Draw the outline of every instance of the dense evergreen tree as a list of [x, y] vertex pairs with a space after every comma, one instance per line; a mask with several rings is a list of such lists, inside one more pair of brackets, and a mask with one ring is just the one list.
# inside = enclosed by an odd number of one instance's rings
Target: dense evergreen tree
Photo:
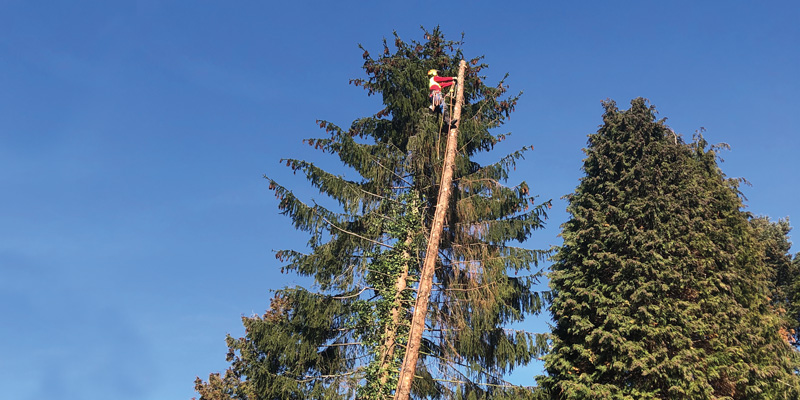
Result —
[[570, 219], [562, 226], [564, 242], [555, 259], [551, 280], [554, 297], [551, 309], [555, 324], [552, 334], [552, 352], [545, 357], [548, 376], [540, 379], [553, 399], [798, 399], [797, 357], [790, 345], [780, 336], [781, 322], [769, 300], [771, 272], [764, 249], [742, 206], [737, 180], [726, 178], [717, 166], [717, 147], [709, 146], [699, 134], [692, 143], [685, 143], [655, 116], [655, 110], [642, 99], [635, 99], [628, 111], [620, 111], [612, 101], [604, 103], [603, 126], [589, 138], [583, 170], [585, 175], [569, 200]]
[[786, 320], [787, 332], [790, 336], [788, 340], [797, 348], [800, 348], [800, 253], [795, 253], [793, 260], [783, 291], [787, 303], [785, 307], [787, 312], [785, 320]]
[[770, 270], [770, 292], [769, 296], [775, 313], [782, 317], [783, 321], [781, 329], [781, 336], [796, 347], [800, 347], [800, 338], [798, 331], [800, 331], [800, 261], [796, 256], [794, 262], [789, 252], [791, 245], [788, 236], [791, 229], [788, 219], [784, 219], [774, 222], [765, 217], [751, 219], [751, 223], [756, 230], [759, 242], [764, 248], [764, 259]]
[[[270, 179], [269, 184], [279, 200], [279, 209], [292, 220], [295, 228], [309, 233], [308, 252], [286, 250], [276, 253], [286, 271], [313, 278], [313, 289], [295, 287], [278, 290], [266, 315], [242, 318], [247, 336], [227, 339], [231, 366], [223, 376], [213, 373], [207, 382], [195, 382], [202, 399], [383, 399], [391, 397], [404, 353], [416, 282], [435, 205], [445, 145], [442, 118], [428, 110], [427, 70], [438, 69], [441, 75], [453, 76], [461, 57], [460, 42], [446, 41], [438, 30], [425, 33], [425, 41], [405, 42], [395, 35], [393, 44], [385, 43], [377, 59], [364, 50], [365, 79], [356, 79], [351, 82], [366, 89], [369, 95], [381, 95], [384, 108], [344, 129], [323, 120], [319, 123], [329, 136], [304, 142], [339, 159], [358, 179], [347, 179], [302, 160], [282, 160], [290, 168], [304, 176], [318, 190], [338, 202], [338, 210], [300, 200], [289, 189]], [[542, 277], [536, 266], [544, 253], [509, 245], [511, 241], [522, 242], [541, 226], [548, 203], [536, 204], [525, 182], [513, 187], [505, 186], [509, 171], [528, 149], [521, 149], [490, 165], [479, 165], [472, 157], [493, 147], [506, 136], [489, 132], [502, 125], [515, 106], [518, 96], [506, 97], [507, 85], [487, 86], [479, 72], [487, 66], [478, 58], [470, 60], [465, 87], [453, 189], [437, 267], [422, 349], [412, 393], [418, 398], [448, 399], [529, 398], [532, 391], [504, 382], [503, 374], [528, 362], [547, 348], [541, 337], [504, 328], [543, 308], [542, 297], [531, 288]]]

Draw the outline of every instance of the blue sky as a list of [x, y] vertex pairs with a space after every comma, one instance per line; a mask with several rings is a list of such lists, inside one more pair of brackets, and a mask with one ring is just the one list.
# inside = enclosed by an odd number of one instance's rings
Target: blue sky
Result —
[[[800, 3], [793, 1], [662, 2], [648, 1], [366, 2], [166, 1], [41, 1], [1, 0], [0, 5], [0, 285], [0, 383], [5, 397], [19, 399], [187, 399], [194, 396], [193, 378], [226, 368], [224, 334], [241, 335], [240, 316], [264, 312], [271, 290], [300, 281], [282, 274], [271, 250], [303, 246], [305, 241], [278, 212], [263, 173], [311, 198], [317, 195], [277, 162], [282, 157], [313, 159], [335, 168], [336, 164], [300, 144], [303, 138], [323, 135], [313, 122], [319, 117], [347, 127], [353, 119], [378, 111], [378, 101], [347, 81], [362, 76], [359, 43], [378, 52], [382, 38], [396, 30], [402, 38], [422, 40], [421, 26], [441, 28], [453, 40], [464, 31], [466, 56], [486, 55], [490, 82], [508, 72], [511, 89], [525, 92], [505, 131], [514, 132], [497, 154], [531, 144], [537, 149], [520, 165], [512, 180], [526, 180], [542, 199], [555, 199], [548, 227], [527, 245], [540, 248], [558, 244], [558, 226], [567, 218], [561, 198], [577, 186], [586, 138], [601, 122], [601, 99], [612, 98], [624, 109], [635, 96], [649, 98], [672, 128], [688, 139], [703, 126], [707, 140], [731, 144], [721, 168], [730, 176], [747, 178], [753, 186], [744, 188], [749, 211], [763, 216], [800, 218], [798, 169], [800, 89]], [[531, 371], [515, 375], [520, 383], [532, 384]], [[531, 320], [530, 329], [543, 329], [547, 319]]]

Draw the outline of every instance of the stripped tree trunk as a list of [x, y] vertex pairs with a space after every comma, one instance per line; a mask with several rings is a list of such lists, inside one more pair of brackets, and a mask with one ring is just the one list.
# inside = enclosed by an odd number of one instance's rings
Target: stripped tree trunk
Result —
[[400, 370], [398, 385], [395, 395], [395, 400], [407, 400], [410, 396], [411, 387], [417, 364], [423, 331], [424, 331], [428, 305], [430, 298], [435, 265], [438, 258], [439, 245], [445, 217], [450, 198], [455, 156], [457, 146], [458, 126], [460, 124], [461, 110], [463, 102], [463, 91], [466, 62], [462, 60], [459, 66], [456, 103], [452, 118], [457, 120], [455, 124], [450, 126], [446, 151], [436, 208], [426, 251], [426, 255], [421, 272], [420, 281], [404, 360]]

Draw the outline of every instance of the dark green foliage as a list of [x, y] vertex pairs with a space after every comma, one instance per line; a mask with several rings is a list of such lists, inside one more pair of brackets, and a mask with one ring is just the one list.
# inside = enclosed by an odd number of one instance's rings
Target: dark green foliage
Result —
[[[785, 280], [777, 279], [778, 285], [782, 285], [782, 293], [786, 302], [785, 311], [786, 309], [786, 318], [787, 332], [790, 336], [789, 341], [796, 347], [800, 347], [800, 253], [796, 253]], [[781, 301], [782, 297], [775, 300]]]
[[790, 343], [796, 347], [800, 347], [800, 338], [798, 331], [800, 331], [800, 259], [795, 257], [794, 262], [789, 252], [791, 245], [787, 236], [791, 229], [788, 219], [784, 219], [774, 222], [765, 217], [751, 219], [751, 223], [758, 233], [758, 240], [764, 248], [765, 261], [770, 268], [771, 277], [771, 290], [769, 296], [775, 313], [782, 317], [783, 321], [780, 334]]
[[795, 353], [779, 334], [781, 323], [768, 298], [771, 267], [765, 260], [765, 251], [742, 208], [736, 180], [726, 179], [717, 166], [716, 147], [709, 147], [701, 136], [687, 145], [655, 116], [655, 110], [642, 99], [636, 99], [627, 111], [619, 111], [613, 102], [605, 102], [604, 124], [589, 140], [584, 166], [585, 176], [569, 199], [571, 219], [562, 226], [564, 243], [556, 257], [550, 282], [555, 294], [551, 310], [555, 322], [552, 352], [546, 358], [547, 377], [540, 378], [553, 399], [796, 399], [800, 394], [797, 376], [792, 373], [798, 364]]
[[[313, 278], [313, 290], [298, 287], [278, 290], [265, 316], [243, 318], [247, 336], [228, 340], [232, 365], [224, 379], [214, 374], [208, 382], [196, 381], [201, 398], [275, 399], [312, 398], [339, 399], [384, 399], [392, 395], [403, 356], [414, 299], [413, 288], [419, 273], [437, 196], [445, 145], [441, 117], [428, 111], [427, 70], [438, 69], [442, 75], [453, 75], [462, 56], [458, 42], [445, 41], [438, 29], [425, 34], [425, 42], [406, 42], [395, 36], [392, 49], [387, 41], [379, 58], [364, 52], [364, 68], [368, 78], [351, 81], [383, 99], [384, 108], [374, 115], [354, 121], [348, 130], [321, 120], [327, 136], [303, 141], [312, 147], [334, 156], [360, 178], [352, 180], [323, 170], [304, 160], [283, 160], [285, 165], [305, 177], [316, 189], [338, 202], [339, 210], [301, 201], [288, 189], [271, 180], [282, 213], [291, 219], [295, 228], [309, 233], [308, 251], [283, 250], [276, 253], [287, 271]], [[519, 150], [490, 165], [479, 165], [470, 158], [478, 153], [489, 151], [506, 136], [491, 134], [490, 129], [500, 126], [514, 107], [518, 97], [504, 98], [506, 85], [486, 86], [479, 72], [487, 66], [473, 58], [468, 69], [452, 197], [440, 251], [424, 341], [412, 394], [418, 398], [449, 399], [517, 399], [538, 396], [529, 389], [507, 384], [502, 375], [542, 354], [547, 345], [543, 337], [503, 328], [543, 309], [543, 298], [532, 290], [542, 273], [534, 268], [545, 253], [508, 245], [510, 241], [524, 242], [542, 223], [549, 203], [535, 204], [527, 185], [505, 186], [509, 171], [528, 149]]]

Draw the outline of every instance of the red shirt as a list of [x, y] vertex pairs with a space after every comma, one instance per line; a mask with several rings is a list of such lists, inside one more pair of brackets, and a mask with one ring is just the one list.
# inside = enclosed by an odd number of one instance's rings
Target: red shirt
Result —
[[441, 91], [441, 89], [452, 85], [455, 83], [453, 77], [448, 77], [432, 76], [429, 81], [429, 88], [432, 92], [437, 91]]

